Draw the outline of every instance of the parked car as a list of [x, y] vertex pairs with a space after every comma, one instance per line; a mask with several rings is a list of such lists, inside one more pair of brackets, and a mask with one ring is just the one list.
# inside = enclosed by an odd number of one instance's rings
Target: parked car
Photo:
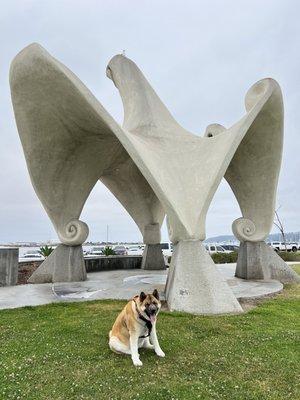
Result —
[[289, 251], [297, 252], [298, 250], [298, 244], [296, 243], [287, 243], [281, 242], [277, 241], [279, 242], [270, 242], [269, 245], [277, 252], [282, 251], [286, 251], [291, 252]]
[[116, 255], [126, 255], [128, 254], [127, 251], [126, 247], [123, 245], [118, 245], [113, 248], [113, 249]]
[[292, 249], [290, 249], [294, 252], [298, 252], [296, 251], [300, 250], [300, 243], [294, 242], [290, 242], [289, 244], [291, 245]]
[[239, 246], [235, 245], [222, 244], [221, 246], [224, 250], [232, 252], [238, 252], [239, 248]]
[[225, 250], [222, 246], [213, 244], [206, 244], [205, 247], [207, 251], [211, 254], [216, 253], [230, 253], [233, 251], [229, 250]]
[[103, 255], [103, 251], [105, 247], [106, 246], [96, 246], [98, 247], [93, 247], [89, 252], [87, 255], [89, 257], [95, 256], [99, 256]]
[[127, 248], [127, 254], [130, 255], [142, 255], [143, 253], [143, 249], [142, 249], [138, 246], [131, 246]]
[[166, 243], [161, 243], [161, 247], [163, 255], [167, 257], [168, 257], [172, 256], [173, 250], [173, 244], [169, 242], [164, 242]]
[[40, 260], [42, 261], [46, 258], [41, 254], [40, 254], [39, 250], [31, 250], [27, 252], [21, 257], [19, 257], [19, 261], [38, 261]]
[[282, 250], [283, 250], [281, 243], [282, 242], [269, 242], [268, 245], [272, 247], [276, 252], [278, 252]]

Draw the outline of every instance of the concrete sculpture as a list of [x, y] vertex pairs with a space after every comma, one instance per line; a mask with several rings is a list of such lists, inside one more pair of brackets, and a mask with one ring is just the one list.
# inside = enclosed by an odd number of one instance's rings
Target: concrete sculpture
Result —
[[[269, 231], [272, 216], [280, 161], [282, 128], [282, 105], [280, 89], [276, 82], [270, 79], [263, 80], [254, 85], [246, 95], [246, 115], [228, 130], [217, 124], [209, 126], [204, 137], [198, 137], [188, 132], [178, 125], [151, 87], [135, 64], [121, 56], [115, 56], [108, 65], [108, 76], [112, 79], [119, 90], [123, 101], [125, 114], [124, 126], [125, 136], [121, 141], [152, 187], [166, 210], [170, 237], [173, 243], [177, 243], [174, 252], [166, 289], [167, 302], [171, 308], [194, 312], [222, 312], [238, 310], [238, 306], [230, 295], [225, 283], [221, 282], [209, 257], [206, 253], [201, 242], [205, 237], [205, 219], [209, 205], [222, 177], [226, 175], [242, 207], [246, 208], [245, 190], [238, 174], [236, 180], [232, 170], [238, 170], [236, 162], [246, 143], [258, 141], [256, 135], [261, 135], [264, 125], [268, 123], [268, 114], [275, 114], [275, 121], [267, 130], [271, 134], [276, 127], [274, 146], [278, 152], [271, 156], [275, 170], [266, 187], [257, 179], [254, 183], [252, 167], [244, 168], [245, 184], [255, 185], [253, 192], [259, 193], [249, 201], [251, 205], [258, 198], [263, 199], [267, 211], [261, 210], [262, 214], [257, 216], [256, 238]], [[245, 218], [234, 223], [234, 231], [249, 234], [249, 227], [243, 225], [249, 221]], [[257, 153], [257, 160], [248, 156], [253, 163], [260, 162], [263, 166], [266, 162], [262, 156], [263, 148]], [[199, 297], [204, 300], [200, 307], [197, 301]], [[262, 140], [267, 144], [270, 134], [267, 140]]]
[[[271, 79], [265, 79], [253, 85], [246, 95], [246, 113], [240, 120], [227, 130], [220, 125], [214, 124], [208, 127], [203, 138], [187, 131], [178, 124], [154, 91], [135, 63], [121, 55], [115, 56], [107, 65], [107, 75], [119, 90], [124, 106], [124, 127], [119, 126], [74, 74], [53, 58], [39, 46], [33, 44], [21, 52], [12, 63], [11, 74], [12, 97], [19, 131], [32, 181], [38, 194], [64, 245], [79, 246], [87, 238], [88, 228], [79, 218], [83, 206], [98, 178], [114, 193], [135, 220], [143, 234], [145, 242], [154, 245], [159, 242], [159, 228], [166, 212], [169, 235], [175, 246], [166, 287], [166, 298], [170, 309], [206, 314], [236, 312], [242, 311], [241, 307], [227, 284], [219, 275], [212, 260], [202, 244], [205, 237], [205, 220], [209, 205], [223, 176], [228, 180], [239, 202], [243, 217], [234, 222], [233, 229], [239, 239], [248, 242], [261, 242], [269, 232], [273, 216], [282, 145], [282, 120], [283, 116], [281, 92], [277, 83]], [[270, 176], [264, 177], [253, 169], [253, 165], [263, 170], [267, 164], [275, 169]], [[263, 153], [272, 137], [274, 141], [270, 153]], [[138, 207], [134, 199], [139, 199]]]
[[[120, 93], [124, 107], [124, 134], [119, 138], [154, 190], [166, 210], [170, 239], [176, 244], [173, 256], [166, 289], [166, 295], [169, 307], [174, 309], [201, 313], [238, 311], [239, 307], [230, 294], [226, 283], [220, 281], [213, 264], [201, 243], [205, 238], [205, 219], [210, 202], [224, 174], [233, 189], [244, 216], [233, 223], [233, 231], [241, 241], [259, 242], [258, 248], [269, 233], [272, 226], [278, 177], [281, 163], [283, 124], [283, 108], [280, 88], [276, 81], [269, 79], [261, 80], [251, 87], [246, 96], [246, 115], [229, 129], [216, 124], [210, 125], [202, 138], [188, 132], [177, 123], [155, 93], [139, 69], [133, 62], [122, 56], [115, 56], [108, 65], [107, 74], [113, 81]], [[264, 256], [263, 261], [270, 266], [268, 275], [259, 277], [278, 279], [283, 281], [295, 280], [295, 273], [284, 263], [279, 261], [274, 264], [275, 253], [264, 244], [264, 251], [269, 253], [268, 260]], [[237, 268], [238, 277], [240, 265], [244, 264], [242, 254]], [[268, 167], [268, 174], [263, 174]], [[244, 244], [240, 247], [242, 253]]]

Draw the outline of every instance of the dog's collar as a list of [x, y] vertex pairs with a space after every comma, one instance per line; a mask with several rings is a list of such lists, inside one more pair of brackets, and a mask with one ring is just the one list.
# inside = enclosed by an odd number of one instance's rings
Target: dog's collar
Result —
[[142, 321], [146, 323], [146, 326], [148, 330], [148, 334], [147, 335], [143, 335], [138, 338], [146, 338], [150, 336], [152, 329], [153, 325], [152, 322], [144, 317], [139, 310], [136, 302], [134, 298], [133, 301], [135, 303], [135, 307], [139, 317]]

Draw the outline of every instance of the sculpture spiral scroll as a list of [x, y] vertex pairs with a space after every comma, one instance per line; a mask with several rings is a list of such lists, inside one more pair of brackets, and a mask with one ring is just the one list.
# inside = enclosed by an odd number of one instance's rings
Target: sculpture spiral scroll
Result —
[[233, 222], [232, 226], [232, 230], [237, 239], [241, 241], [247, 241], [251, 240], [251, 237], [255, 234], [256, 230], [255, 224], [250, 220], [245, 218], [238, 218]]
[[59, 229], [58, 231], [58, 235], [61, 242], [67, 245], [72, 246], [76, 246], [81, 244], [84, 243], [87, 238], [89, 233], [89, 229], [87, 224], [85, 222], [78, 220], [71, 220], [71, 221], [67, 223], [63, 229]]

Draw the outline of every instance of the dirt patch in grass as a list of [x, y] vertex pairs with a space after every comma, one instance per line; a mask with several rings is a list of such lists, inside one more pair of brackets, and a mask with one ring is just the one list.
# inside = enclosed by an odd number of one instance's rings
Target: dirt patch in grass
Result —
[[17, 285], [21, 285], [29, 283], [28, 282], [28, 280], [35, 270], [40, 266], [41, 262], [32, 262], [28, 263], [19, 265], [18, 274], [18, 280]]

